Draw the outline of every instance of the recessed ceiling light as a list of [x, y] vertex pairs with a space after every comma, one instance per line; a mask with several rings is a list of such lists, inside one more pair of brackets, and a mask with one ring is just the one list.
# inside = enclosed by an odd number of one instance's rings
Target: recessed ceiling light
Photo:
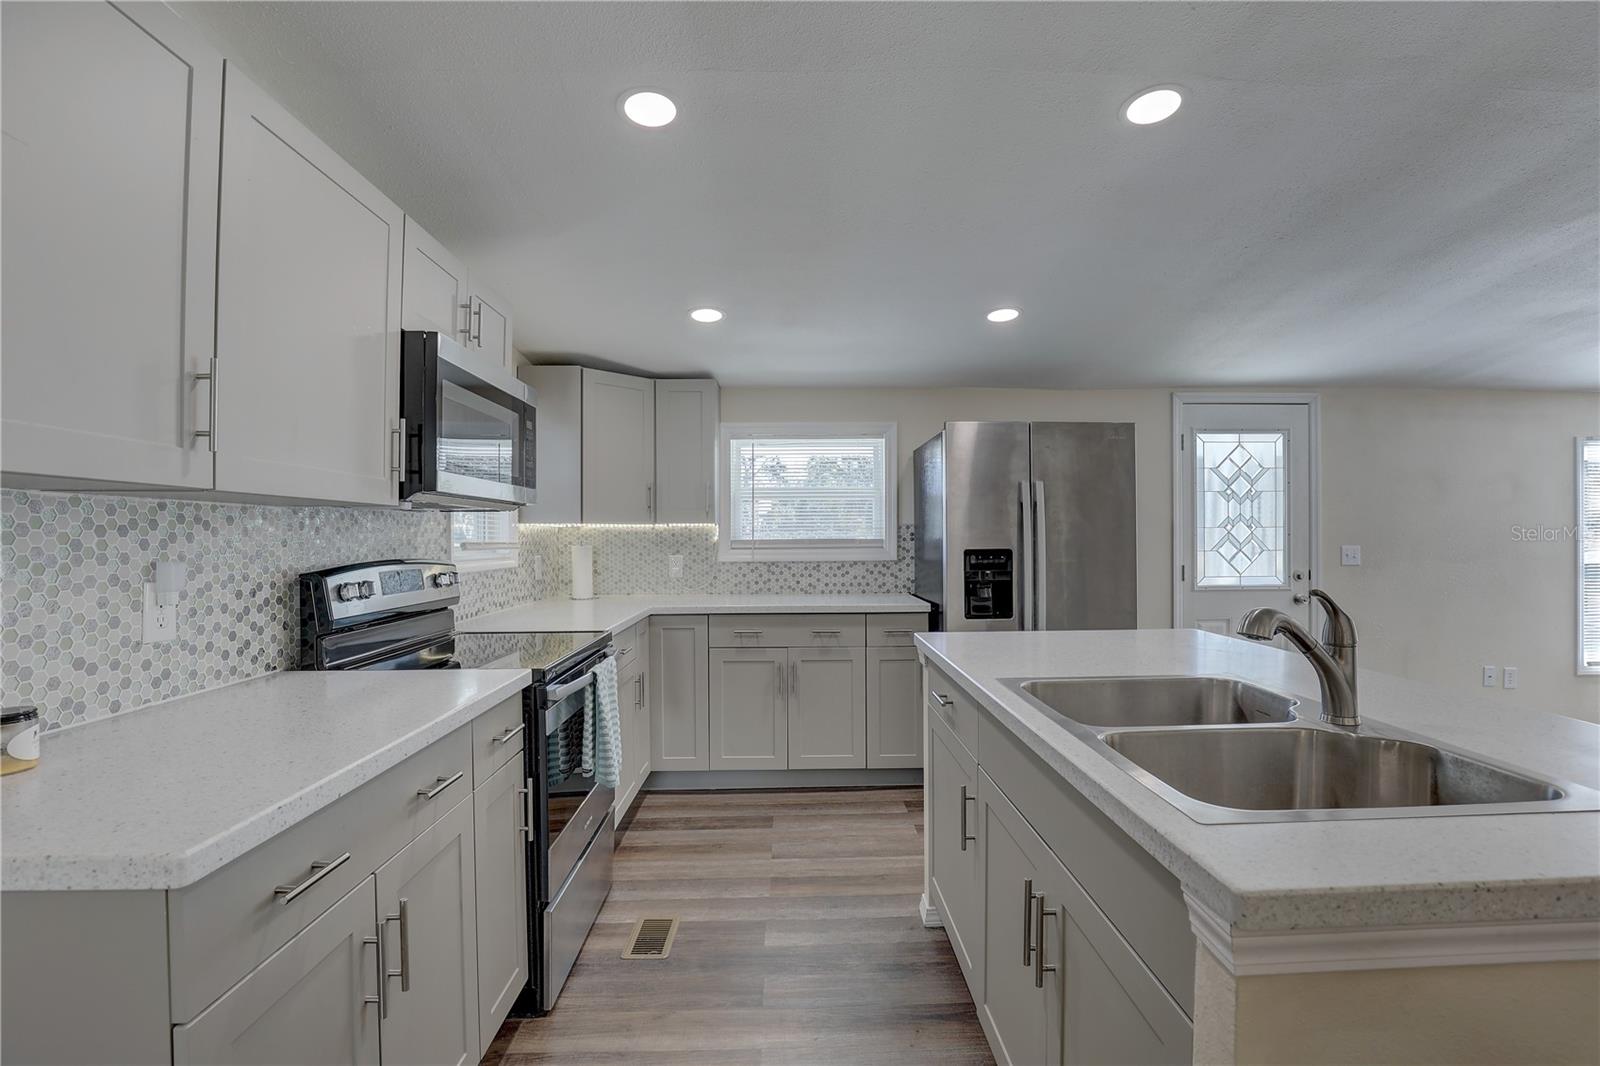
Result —
[[1183, 95], [1174, 87], [1159, 87], [1144, 91], [1132, 98], [1124, 107], [1122, 111], [1123, 116], [1128, 122], [1138, 125], [1147, 125], [1160, 122], [1168, 118], [1178, 110], [1182, 103]]
[[708, 324], [719, 322], [724, 318], [724, 313], [718, 309], [706, 307], [692, 310], [689, 314], [694, 321], [699, 323]]
[[1019, 317], [1020, 313], [1019, 309], [1006, 307], [993, 310], [987, 314], [987, 320], [992, 323], [1007, 323], [1015, 320]]
[[672, 122], [676, 114], [676, 107], [672, 100], [660, 93], [651, 91], [639, 91], [626, 96], [622, 103], [623, 113], [628, 119], [641, 126], [652, 128], [664, 126]]

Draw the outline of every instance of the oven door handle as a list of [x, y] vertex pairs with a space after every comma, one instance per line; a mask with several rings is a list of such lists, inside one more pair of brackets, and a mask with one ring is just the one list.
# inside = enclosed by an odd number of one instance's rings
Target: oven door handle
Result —
[[[585, 688], [595, 680], [595, 670], [591, 668], [577, 678], [569, 682], [546, 688], [546, 698], [551, 705], [558, 703], [568, 696]], [[614, 656], [615, 652], [614, 648], [608, 647], [601, 657], [597, 657], [596, 662], [603, 658], [610, 658]]]

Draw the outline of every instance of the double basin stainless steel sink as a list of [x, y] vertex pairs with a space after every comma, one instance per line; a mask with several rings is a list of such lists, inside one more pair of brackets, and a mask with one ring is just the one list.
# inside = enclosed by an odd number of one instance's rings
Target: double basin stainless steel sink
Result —
[[1600, 810], [1600, 793], [1581, 785], [1550, 779], [1386, 726], [1363, 725], [1355, 732], [1300, 716], [1298, 700], [1234, 679], [1215, 677], [1124, 677], [1120, 678], [1014, 679], [1005, 683], [1101, 752], [1106, 758], [1198, 822], [1214, 824]]

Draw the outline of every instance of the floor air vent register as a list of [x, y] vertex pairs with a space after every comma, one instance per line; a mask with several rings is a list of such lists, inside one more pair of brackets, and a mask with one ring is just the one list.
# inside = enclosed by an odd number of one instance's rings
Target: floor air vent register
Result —
[[646, 917], [639, 920], [634, 927], [628, 946], [621, 957], [626, 960], [664, 959], [669, 955], [678, 927], [679, 919]]

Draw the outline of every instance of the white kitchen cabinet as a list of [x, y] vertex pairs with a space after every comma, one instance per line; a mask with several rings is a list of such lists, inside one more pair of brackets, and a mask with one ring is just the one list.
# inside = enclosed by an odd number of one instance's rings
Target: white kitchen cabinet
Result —
[[719, 387], [712, 379], [663, 379], [655, 381], [655, 521], [659, 523], [708, 523], [716, 521], [715, 466], [719, 419]]
[[415, 219], [406, 215], [403, 226], [404, 244], [401, 308], [402, 329], [436, 331], [462, 343], [466, 340], [469, 320], [469, 293], [468, 272], [462, 263], [419, 225]]
[[783, 770], [790, 766], [789, 687], [789, 649], [780, 648], [716, 648], [710, 650], [709, 745], [709, 768], [715, 770]]
[[471, 281], [470, 295], [465, 308], [468, 346], [496, 360], [514, 373], [518, 360], [513, 347], [513, 322], [509, 303], [491, 291], [475, 278]]
[[975, 1002], [983, 1003], [984, 983], [982, 930], [984, 910], [976, 762], [944, 719], [930, 712], [928, 765], [925, 769], [925, 814], [929, 853], [929, 881], [933, 899]]
[[479, 1055], [483, 1055], [529, 978], [527, 872], [530, 781], [524, 776], [524, 763], [520, 751], [473, 792], [474, 855], [476, 902], [477, 988]]
[[[619, 823], [632, 805], [649, 773], [650, 761], [651, 730], [648, 697], [648, 652], [641, 650], [628, 665], [619, 671], [618, 694], [622, 727], [622, 749], [614, 807], [614, 818]], [[648, 623], [641, 623], [641, 627], [648, 642]], [[631, 631], [628, 639], [636, 639]]]
[[654, 770], [704, 770], [709, 769], [708, 617], [661, 615], [650, 619], [650, 660], [648, 666], [648, 698], [651, 727], [651, 765]]
[[870, 768], [913, 768], [922, 766], [922, 725], [921, 668], [914, 647], [868, 647], [866, 652], [866, 765]]
[[529, 523], [576, 524], [583, 522], [582, 471], [583, 384], [584, 372], [582, 367], [559, 365], [531, 365], [518, 368], [518, 378], [535, 388], [537, 395], [536, 439], [537, 471], [537, 501], [521, 509], [520, 521]]
[[655, 459], [654, 425], [655, 421], [654, 382], [646, 378], [585, 368], [583, 372], [582, 424], [582, 514], [585, 523], [623, 523], [646, 524], [653, 522]]
[[787, 704], [788, 764], [790, 769], [863, 768], [867, 765], [866, 656], [865, 648], [792, 647], [787, 650], [790, 679]]
[[400, 306], [404, 219], [400, 209], [229, 63], [226, 70], [218, 257], [215, 410], [216, 488], [222, 492], [346, 503], [387, 504], [397, 501]]
[[264, 1063], [378, 1064], [380, 1011], [378, 996], [378, 969], [374, 925], [374, 877], [370, 875], [193, 1020], [172, 1028], [172, 1061], [180, 1066], [243, 1066]]
[[204, 433], [211, 425], [210, 373], [214, 338], [217, 203], [223, 59], [171, 11], [157, 4], [22, 4], [0, 5], [3, 153], [3, 266], [0, 344], [5, 354], [5, 382], [0, 407], [0, 455], [6, 484], [64, 487], [86, 483], [209, 490], [214, 464]]
[[465, 798], [376, 872], [378, 927], [385, 967], [386, 1016], [381, 1021], [384, 1066], [416, 1063], [420, 1066], [470, 1066], [481, 1057], [478, 1002], [477, 925], [475, 894], [473, 804]]

